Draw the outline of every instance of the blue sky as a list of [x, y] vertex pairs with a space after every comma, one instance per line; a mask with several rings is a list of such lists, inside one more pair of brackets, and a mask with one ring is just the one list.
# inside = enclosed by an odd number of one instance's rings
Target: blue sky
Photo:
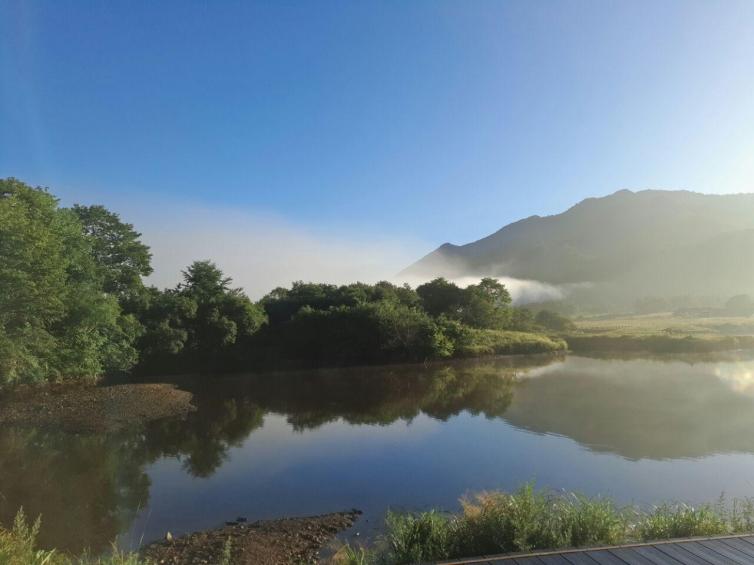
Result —
[[271, 216], [300, 230], [354, 238], [386, 237], [413, 242], [410, 248], [425, 252], [444, 241], [463, 243], [483, 236], [520, 217], [559, 212], [583, 198], [627, 188], [683, 188], [703, 192], [754, 191], [754, 1], [535, 1], [235, 2], [38, 2], [0, 0], [0, 174], [47, 186], [68, 201], [100, 202], [122, 211], [136, 224], [151, 210], [171, 211], [171, 205]]

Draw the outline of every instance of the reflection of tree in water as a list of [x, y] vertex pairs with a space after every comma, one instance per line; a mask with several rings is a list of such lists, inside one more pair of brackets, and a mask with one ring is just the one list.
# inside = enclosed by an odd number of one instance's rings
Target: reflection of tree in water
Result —
[[96, 550], [105, 550], [117, 534], [129, 527], [139, 508], [147, 503], [149, 492], [149, 480], [143, 469], [143, 462], [133, 456], [141, 441], [141, 434], [133, 433], [114, 436], [78, 436], [46, 431], [5, 429], [0, 434], [0, 524], [10, 524], [21, 506], [30, 517], [42, 516], [43, 522], [39, 543], [65, 550], [80, 551], [86, 547]]
[[229, 448], [240, 445], [252, 432], [263, 424], [263, 413], [257, 405], [244, 398], [229, 398], [224, 394], [200, 394], [196, 396], [197, 411], [192, 413], [184, 420], [170, 420], [153, 424], [149, 426], [145, 435], [146, 449], [152, 460], [162, 456], [179, 457], [183, 462], [184, 469], [194, 477], [209, 477], [226, 461]]
[[107, 435], [78, 435], [55, 432], [9, 429], [0, 432], [0, 523], [9, 524], [21, 505], [30, 516], [42, 515], [43, 525], [40, 539], [41, 545], [77, 552], [89, 547], [94, 551], [105, 550], [117, 535], [127, 530], [140, 509], [148, 505], [149, 481], [144, 468], [161, 457], [181, 458], [185, 471], [195, 477], [210, 477], [227, 459], [230, 448], [239, 445], [262, 425], [265, 412], [284, 414], [296, 431], [305, 431], [339, 419], [354, 424], [386, 425], [399, 420], [409, 421], [421, 413], [444, 420], [465, 410], [490, 417], [501, 417], [511, 402], [517, 370], [507, 362], [485, 362], [432, 367], [406, 366], [263, 375], [205, 380], [191, 387], [198, 409], [184, 419], [155, 422], [142, 429]]
[[238, 381], [236, 394], [251, 397], [264, 411], [286, 415], [295, 430], [301, 431], [314, 428], [339, 419], [354, 424], [387, 425], [399, 419], [409, 421], [421, 413], [443, 420], [465, 411], [490, 417], [500, 417], [511, 402], [518, 369], [505, 361], [484, 363], [458, 363], [450, 365], [426, 367], [406, 366], [354, 369], [246, 377]]

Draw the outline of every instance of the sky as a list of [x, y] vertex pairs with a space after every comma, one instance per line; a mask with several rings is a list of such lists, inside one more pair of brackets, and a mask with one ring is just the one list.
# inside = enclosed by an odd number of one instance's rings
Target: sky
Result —
[[667, 188], [719, 193], [754, 191], [754, 1], [485, 0], [194, 2], [0, 0], [0, 177], [13, 176], [34, 185], [48, 186], [65, 203], [103, 203], [137, 226], [153, 248], [160, 283], [176, 277], [177, 264], [208, 253], [245, 282], [262, 276], [265, 285], [288, 278], [371, 278], [390, 275], [444, 242], [467, 243], [520, 218], [561, 212], [582, 199], [624, 189]]

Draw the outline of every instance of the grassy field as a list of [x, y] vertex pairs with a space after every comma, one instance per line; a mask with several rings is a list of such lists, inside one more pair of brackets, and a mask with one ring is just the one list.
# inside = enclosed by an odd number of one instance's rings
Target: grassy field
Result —
[[685, 317], [664, 313], [659, 314], [636, 316], [620, 316], [584, 318], [575, 320], [576, 329], [564, 337], [573, 352], [601, 352], [704, 353], [716, 351], [747, 349], [754, 349], [754, 317]]
[[702, 337], [725, 336], [754, 336], [754, 317], [711, 317], [707, 318], [675, 316], [671, 313], [649, 315], [610, 317], [584, 318], [575, 320], [578, 332], [585, 335], [630, 336], [662, 335]]

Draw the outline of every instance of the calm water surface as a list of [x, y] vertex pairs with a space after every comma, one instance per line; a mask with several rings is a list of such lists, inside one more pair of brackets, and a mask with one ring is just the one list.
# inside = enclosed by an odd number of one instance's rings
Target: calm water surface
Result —
[[414, 510], [437, 506], [453, 510], [464, 493], [487, 489], [514, 489], [529, 480], [540, 486], [609, 495], [621, 501], [645, 504], [671, 499], [695, 502], [716, 500], [723, 492], [729, 496], [754, 496], [754, 356], [713, 361], [692, 358], [669, 360], [601, 360], [589, 358], [490, 360], [429, 367], [405, 366], [214, 379], [206, 386], [192, 386], [198, 410], [186, 420], [162, 421], [137, 430], [106, 436], [78, 436], [24, 429], [0, 429], [0, 521], [7, 524], [21, 505], [30, 515], [43, 514], [42, 542], [73, 550], [106, 548], [116, 537], [125, 548], [163, 536], [216, 526], [239, 515], [254, 519], [321, 513], [356, 507], [366, 512], [354, 531], [373, 536], [387, 507]]

